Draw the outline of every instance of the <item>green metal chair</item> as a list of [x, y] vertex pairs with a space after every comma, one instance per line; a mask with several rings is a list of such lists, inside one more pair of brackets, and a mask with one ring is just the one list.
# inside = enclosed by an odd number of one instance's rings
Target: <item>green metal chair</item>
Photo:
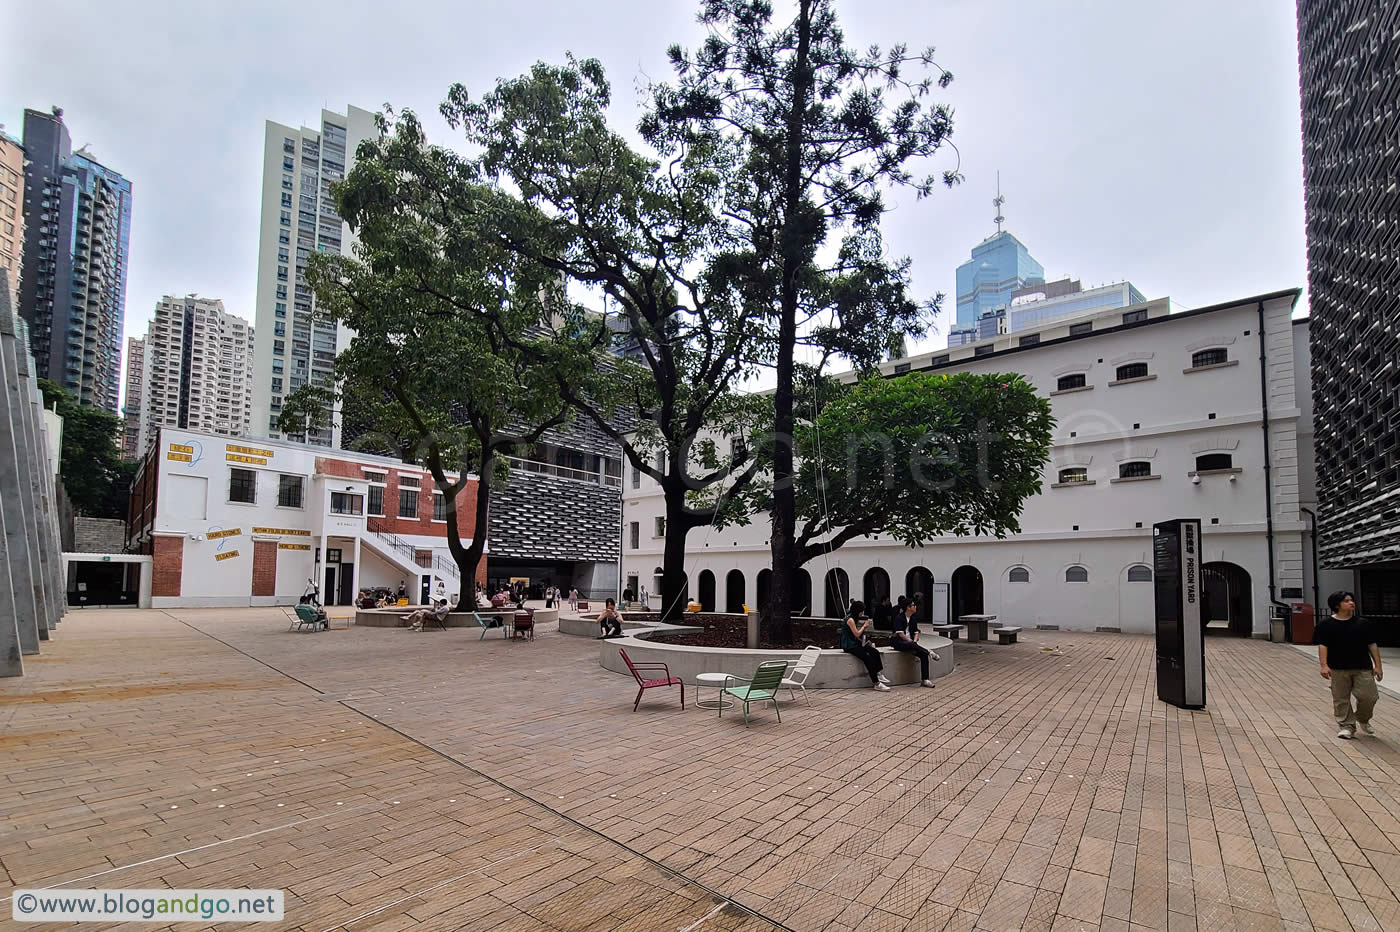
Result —
[[[734, 675], [727, 675], [721, 697], [731, 697], [743, 704], [745, 724], [748, 728], [748, 707], [751, 702], [772, 702], [779, 722], [782, 722], [777, 700], [777, 694], [787, 667], [787, 661], [776, 660], [760, 662], [752, 678], [747, 679]], [[747, 683], [741, 686], [730, 686], [731, 681]], [[724, 703], [720, 702], [719, 716], [721, 717]]]
[[480, 639], [484, 639], [490, 630], [500, 628], [504, 638], [511, 638], [510, 625], [500, 618], [493, 616], [493, 620], [489, 622], [485, 619], [477, 612], [473, 612], [473, 618], [482, 630]]

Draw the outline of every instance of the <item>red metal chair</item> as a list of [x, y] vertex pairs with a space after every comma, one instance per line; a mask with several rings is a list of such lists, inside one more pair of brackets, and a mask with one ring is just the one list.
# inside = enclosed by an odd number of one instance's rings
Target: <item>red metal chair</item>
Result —
[[[684, 685], [681, 679], [670, 675], [668, 665], [660, 662], [638, 664], [631, 661], [624, 650], [619, 650], [620, 655], [627, 667], [639, 684], [639, 691], [633, 708], [636, 712], [645, 689], [649, 688], [664, 687], [675, 685], [680, 687], [680, 696], [681, 708], [684, 709]], [[646, 679], [640, 670], [659, 668], [663, 670], [665, 674], [664, 678], [654, 679]]]

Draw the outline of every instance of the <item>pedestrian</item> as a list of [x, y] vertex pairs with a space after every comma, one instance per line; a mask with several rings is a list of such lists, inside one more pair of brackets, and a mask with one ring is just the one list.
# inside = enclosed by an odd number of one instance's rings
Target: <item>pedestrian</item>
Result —
[[841, 628], [841, 649], [860, 659], [865, 666], [872, 681], [873, 688], [879, 691], [889, 691], [888, 680], [882, 672], [882, 662], [879, 650], [869, 641], [868, 632], [872, 625], [871, 619], [864, 618], [864, 603], [859, 600], [852, 600]]
[[607, 598], [603, 612], [597, 618], [601, 631], [600, 639], [615, 638], [622, 637], [622, 615], [616, 610], [616, 601], [612, 598]]
[[649, 595], [645, 586], [641, 586], [640, 589], [639, 599], [642, 604], [643, 610], [649, 611], [650, 608], [649, 603]]
[[1354, 594], [1348, 591], [1338, 591], [1329, 595], [1327, 602], [1331, 615], [1316, 626], [1313, 641], [1318, 648], [1321, 676], [1330, 681], [1335, 716], [1339, 724], [1338, 738], [1353, 739], [1358, 728], [1366, 735], [1374, 735], [1371, 719], [1378, 697], [1377, 683], [1383, 679], [1382, 661], [1371, 622], [1357, 614]]
[[906, 602], [903, 607], [903, 611], [895, 615], [892, 622], [893, 632], [890, 642], [890, 647], [895, 650], [913, 654], [918, 658], [921, 670], [921, 686], [931, 688], [935, 685], [930, 677], [930, 659], [939, 660], [939, 654], [928, 650], [918, 643], [919, 633], [917, 624], [918, 618], [918, 607], [916, 602]]
[[577, 613], [578, 609], [579, 593], [576, 587], [570, 587], [569, 596], [570, 612]]
[[547, 586], [544, 591], [545, 605], [546, 608], [553, 608], [554, 589], [553, 586]]
[[399, 600], [406, 598], [406, 589], [404, 580], [400, 580], [396, 593], [396, 599]]
[[889, 595], [883, 595], [878, 604], [872, 607], [871, 614], [874, 628], [878, 630], [893, 630], [896, 622], [895, 611], [891, 605]]

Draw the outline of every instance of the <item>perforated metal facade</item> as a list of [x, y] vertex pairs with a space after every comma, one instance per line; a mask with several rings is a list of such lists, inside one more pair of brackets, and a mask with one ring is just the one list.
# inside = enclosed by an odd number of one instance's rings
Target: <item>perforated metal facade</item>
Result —
[[[1364, 568], [1400, 560], [1400, 147], [1400, 7], [1391, 0], [1298, 0], [1298, 16], [1315, 416], [1320, 556], [1324, 566]], [[1362, 604], [1363, 610], [1372, 615], [1383, 606]], [[1357, 580], [1373, 577], [1375, 570], [1361, 570]]]

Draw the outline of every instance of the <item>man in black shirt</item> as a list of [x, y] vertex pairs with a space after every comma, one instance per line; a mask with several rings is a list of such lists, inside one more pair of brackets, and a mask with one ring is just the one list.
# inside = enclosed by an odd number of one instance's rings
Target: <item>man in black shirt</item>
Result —
[[[1374, 735], [1371, 719], [1373, 710], [1378, 698], [1377, 682], [1383, 679], [1382, 663], [1375, 637], [1367, 620], [1355, 614], [1356, 607], [1353, 593], [1338, 590], [1328, 597], [1328, 606], [1333, 614], [1316, 625], [1313, 642], [1318, 646], [1322, 678], [1330, 680], [1335, 714], [1339, 725], [1338, 738], [1354, 739], [1358, 725], [1364, 734]], [[1356, 699], [1355, 709], [1352, 705], [1353, 694]]]

